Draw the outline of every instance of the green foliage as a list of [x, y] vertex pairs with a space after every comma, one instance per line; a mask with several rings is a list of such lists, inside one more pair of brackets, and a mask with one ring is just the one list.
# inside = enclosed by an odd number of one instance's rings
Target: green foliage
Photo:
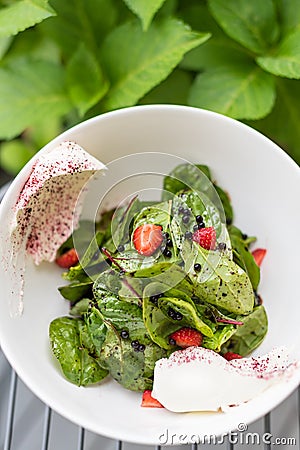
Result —
[[165, 1], [166, 0], [151, 0], [151, 2], [148, 0], [124, 0], [127, 5], [132, 11], [134, 13], [141, 19], [143, 30], [147, 30], [156, 12], [158, 11]]
[[29, 151], [34, 152], [65, 128], [102, 112], [135, 104], [164, 103], [187, 104], [215, 111], [247, 122], [277, 142], [299, 163], [300, 159], [298, 107], [300, 88], [300, 4], [298, 0], [160, 0], [17, 0], [0, 2], [0, 139], [26, 141], [7, 146], [2, 144], [0, 151], [0, 165], [11, 173], [16, 173], [27, 159]]
[[47, 18], [55, 15], [55, 11], [49, 4], [49, 0], [19, 0], [5, 7], [0, 10], [0, 37], [10, 36], [15, 34], [42, 21]]

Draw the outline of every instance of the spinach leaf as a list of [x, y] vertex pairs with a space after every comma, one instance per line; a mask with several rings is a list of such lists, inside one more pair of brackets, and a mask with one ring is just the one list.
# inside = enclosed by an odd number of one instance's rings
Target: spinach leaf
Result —
[[[145, 287], [143, 295], [143, 316], [145, 325], [153, 341], [166, 350], [174, 348], [169, 342], [169, 338], [170, 334], [184, 326], [188, 326], [196, 329], [208, 336], [214, 335], [211, 329], [199, 316], [197, 310], [191, 298], [185, 293], [177, 289], [169, 289], [165, 284], [157, 282], [152, 282]], [[169, 314], [170, 309], [181, 314], [182, 318], [180, 321], [172, 319]], [[164, 291], [163, 297], [157, 298]], [[156, 296], [157, 300], [153, 300]]]
[[236, 327], [233, 325], [226, 325], [219, 327], [213, 335], [214, 336], [210, 337], [204, 336], [202, 344], [205, 348], [211, 349], [217, 352], [220, 352], [222, 345], [230, 339], [232, 335], [234, 335], [237, 331]]
[[152, 343], [148, 344], [144, 351], [145, 352], [135, 351], [132, 347], [130, 341], [121, 339], [119, 334], [112, 326], [108, 326], [108, 330], [101, 354], [101, 359], [104, 360], [111, 376], [120, 384], [127, 389], [135, 391], [143, 391], [146, 389], [151, 389], [153, 382], [153, 374], [155, 361], [166, 355], [164, 351], [159, 347]]
[[49, 333], [52, 350], [59, 362], [62, 370], [67, 379], [78, 386], [83, 386], [98, 382], [107, 376], [108, 372], [102, 368], [94, 354], [95, 350], [89, 336], [85, 323], [80, 319], [76, 319], [65, 317], [61, 317], [52, 321], [49, 328]]
[[[101, 315], [108, 329], [105, 341], [102, 347], [101, 356], [112, 377], [127, 389], [140, 391], [152, 387], [154, 367], [156, 360], [166, 355], [165, 351], [154, 343], [152, 341], [144, 325], [141, 308], [136, 305], [121, 299], [116, 296], [109, 296], [111, 297], [101, 299], [98, 303], [98, 307]], [[131, 345], [134, 340], [145, 346], [144, 351], [137, 351]], [[128, 338], [121, 338], [121, 331], [128, 331]]]
[[247, 316], [242, 318], [244, 324], [238, 328], [236, 332], [226, 344], [226, 345], [222, 347], [222, 352], [233, 351], [231, 352], [237, 353], [243, 356], [246, 356], [259, 346], [263, 340], [267, 332], [268, 326], [268, 321], [266, 312], [264, 307], [265, 306], [261, 305], [254, 308], [253, 312]]
[[82, 299], [78, 301], [71, 307], [70, 311], [70, 315], [75, 316], [83, 316], [88, 310], [90, 303], [90, 299], [86, 298], [82, 298]]
[[137, 197], [133, 197], [128, 205], [117, 208], [114, 213], [111, 222], [111, 233], [115, 247], [117, 248], [120, 244], [126, 244], [130, 239], [131, 229], [134, 218], [136, 214], [140, 209], [141, 204]]
[[214, 185], [214, 186], [222, 204], [226, 218], [226, 221], [227, 225], [231, 224], [233, 221], [234, 215], [232, 206], [228, 194], [222, 188], [215, 184]]
[[232, 223], [233, 219], [233, 211], [229, 197], [227, 193], [213, 181], [209, 168], [205, 165], [191, 164], [186, 163], [177, 166], [171, 171], [169, 175], [164, 178], [164, 184], [163, 201], [173, 197], [173, 195], [178, 194], [182, 191], [192, 190], [196, 194], [203, 193], [218, 208], [219, 212], [223, 215], [222, 206], [224, 210], [227, 224]]
[[68, 285], [60, 287], [58, 289], [62, 296], [73, 303], [78, 301], [82, 299], [83, 297], [92, 298], [93, 294], [92, 295], [93, 281], [89, 279], [87, 281], [79, 282], [75, 281]]
[[252, 254], [249, 250], [249, 243], [255, 239], [246, 237], [235, 227], [229, 227], [229, 233], [231, 241], [233, 254], [233, 259], [248, 275], [252, 284], [254, 290], [257, 290], [260, 280], [260, 268], [256, 263], [254, 258]]
[[170, 200], [173, 196], [169, 194], [177, 194], [181, 191], [189, 190], [194, 189], [200, 192], [206, 192], [211, 185], [210, 181], [211, 179], [211, 175], [208, 166], [202, 165], [197, 165], [187, 163], [178, 165], [164, 178], [163, 187], [164, 191], [162, 196], [163, 200]]
[[93, 346], [95, 355], [99, 358], [99, 363], [102, 367], [106, 369], [105, 361], [101, 361], [101, 350], [103, 345], [106, 338], [107, 328], [102, 316], [97, 308], [93, 306], [87, 312], [84, 317], [84, 321], [91, 341]]
[[187, 269], [190, 270], [191, 266], [191, 260], [201, 264], [201, 271], [198, 273], [194, 271], [190, 273], [190, 277], [194, 284], [194, 292], [201, 300], [212, 304], [236, 314], [248, 314], [252, 311], [254, 303], [254, 296], [252, 286], [248, 275], [237, 264], [222, 253], [211, 251], [207, 251], [195, 242], [189, 243], [187, 241], [183, 253], [183, 257], [186, 261]]
[[90, 242], [84, 254], [80, 260], [80, 263], [75, 266], [71, 267], [67, 272], [63, 274], [64, 279], [71, 281], [76, 280], [81, 281], [83, 277], [85, 277], [89, 272], [89, 267], [94, 265], [98, 265], [100, 263], [104, 261], [103, 256], [99, 248], [102, 244], [104, 240], [105, 235], [103, 231], [97, 231], [96, 233]]

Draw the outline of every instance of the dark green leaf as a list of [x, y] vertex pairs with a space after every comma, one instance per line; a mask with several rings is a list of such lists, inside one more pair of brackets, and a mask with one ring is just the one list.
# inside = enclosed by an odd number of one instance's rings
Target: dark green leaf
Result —
[[229, 38], [218, 25], [211, 15], [206, 5], [199, 3], [191, 6], [189, 2], [181, 12], [182, 19], [190, 25], [192, 29], [211, 33], [211, 38], [202, 45], [188, 52], [184, 57], [179, 66], [185, 69], [195, 71], [201, 71], [229, 64], [232, 65], [239, 64], [247, 60], [249, 56], [249, 51], [236, 42]]
[[94, 351], [90, 346], [91, 343], [84, 323], [79, 319], [74, 319], [66, 317], [62, 317], [52, 321], [50, 325], [49, 332], [50, 340], [53, 352], [60, 364], [63, 372], [67, 379], [78, 386], [92, 384], [98, 382], [107, 376], [108, 372], [102, 368], [97, 360], [90, 353]]
[[300, 2], [297, 0], [275, 0], [275, 4], [277, 5], [278, 12], [282, 33], [284, 36], [293, 30], [299, 28], [300, 22]]
[[101, 55], [102, 62], [112, 86], [104, 102], [105, 109], [112, 109], [133, 105], [149, 91], [169, 75], [187, 51], [199, 45], [209, 38], [208, 34], [192, 32], [186, 25], [176, 19], [168, 19], [151, 25], [147, 32], [143, 32], [138, 22], [134, 21], [122, 25], [109, 34], [103, 45]]
[[118, 9], [114, 0], [75, 0], [71, 1], [51, 0], [51, 4], [57, 13], [57, 17], [49, 19], [41, 24], [40, 27], [46, 34], [56, 41], [60, 48], [66, 56], [70, 57], [74, 52], [74, 48], [77, 48], [78, 43], [84, 43], [96, 55], [105, 35], [115, 26], [118, 15]]
[[99, 64], [93, 53], [86, 48], [82, 43], [73, 54], [66, 67], [66, 81], [70, 97], [74, 105], [78, 110], [81, 117], [105, 95], [108, 90], [108, 83], [103, 74]]
[[[195, 243], [189, 244], [186, 240], [183, 248], [182, 255], [186, 265], [186, 269], [194, 283], [195, 294], [203, 301], [210, 303], [235, 314], [248, 314], [252, 311], [254, 303], [254, 296], [252, 286], [248, 276], [235, 262], [231, 260], [224, 254], [205, 250], [199, 245]], [[201, 265], [201, 272], [195, 272], [193, 268], [196, 262]]]
[[231, 228], [229, 228], [229, 233], [232, 245], [233, 255], [233, 260], [247, 273], [249, 277], [254, 290], [257, 290], [259, 284], [260, 278], [260, 269], [257, 265], [251, 253], [248, 248], [246, 241], [243, 237], [231, 232]]
[[250, 60], [246, 63], [237, 65], [218, 67], [207, 71], [198, 75], [190, 91], [189, 102], [190, 106], [195, 106], [215, 111], [229, 116], [234, 118], [245, 119], [258, 119], [267, 115], [272, 109], [275, 99], [275, 90], [273, 77], [263, 71]]
[[48, 0], [18, 0], [3, 8], [0, 8], [0, 37], [14, 35], [42, 21], [47, 18], [55, 15], [54, 9], [48, 4]]
[[0, 96], [1, 100], [0, 111], [0, 137], [4, 139], [14, 137], [23, 131], [27, 126], [36, 124], [48, 117], [61, 117], [69, 111], [71, 106], [64, 89], [64, 76], [62, 68], [57, 65], [45, 61], [25, 60], [20, 59], [13, 62], [8, 66], [0, 68]]
[[300, 164], [300, 129], [299, 125], [300, 121], [300, 110], [298, 106], [300, 103], [300, 81], [283, 79], [278, 78], [276, 81], [277, 95], [275, 106], [270, 115], [258, 122], [251, 122], [250, 125], [260, 131], [279, 144], [283, 148]]
[[[84, 319], [88, 333], [90, 339], [94, 348], [94, 352], [100, 359], [101, 352], [104, 342], [106, 338], [107, 328], [106, 324], [104, 323], [101, 315], [98, 309], [93, 306], [85, 315]], [[105, 361], [99, 361], [99, 364], [103, 367], [105, 367]]]
[[297, 29], [286, 36], [280, 43], [277, 48], [271, 51], [270, 54], [256, 58], [257, 63], [265, 70], [275, 75], [290, 78], [300, 79], [300, 29]]
[[142, 98], [140, 102], [142, 104], [158, 104], [162, 103], [167, 104], [177, 104], [185, 105], [187, 102], [188, 94], [192, 81], [192, 74], [185, 71], [179, 69], [175, 69], [167, 79], [161, 83]]
[[92, 293], [93, 281], [89, 280], [90, 281], [82, 282], [74, 282], [66, 286], [65, 286], [58, 288], [58, 289], [63, 297], [68, 300], [72, 302], [76, 302], [82, 299], [83, 297], [92, 298]]
[[267, 332], [268, 326], [268, 322], [266, 312], [262, 305], [255, 308], [251, 314], [243, 318], [244, 325], [240, 326], [236, 332], [229, 341], [222, 349], [223, 352], [230, 351], [241, 355], [246, 356], [259, 346], [263, 340]]
[[155, 14], [161, 7], [165, 1], [165, 0], [124, 0], [127, 5], [132, 11], [134, 13], [141, 19], [144, 31], [147, 30]]
[[277, 39], [279, 35], [279, 27], [277, 22], [275, 6], [272, 0], [264, 0], [262, 3], [261, 0], [209, 0], [208, 3], [213, 16], [226, 33], [232, 38], [253, 52], [260, 54], [265, 52]]

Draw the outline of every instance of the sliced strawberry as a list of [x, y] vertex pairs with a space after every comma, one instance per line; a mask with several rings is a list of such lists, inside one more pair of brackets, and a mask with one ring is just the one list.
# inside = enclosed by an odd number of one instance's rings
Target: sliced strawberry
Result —
[[183, 348], [186, 348], [192, 346], [200, 346], [202, 343], [202, 334], [198, 331], [194, 329], [186, 327], [183, 327], [170, 335], [170, 339], [173, 339], [177, 345]]
[[160, 247], [164, 239], [162, 231], [162, 227], [160, 225], [150, 224], [144, 224], [135, 229], [133, 236], [133, 243], [135, 248], [141, 255], [150, 256]]
[[256, 263], [259, 267], [260, 267], [264, 258], [266, 254], [267, 250], [262, 248], [258, 248], [253, 251], [252, 252], [252, 256], [253, 256]]
[[59, 266], [63, 268], [67, 268], [67, 269], [77, 264], [79, 260], [76, 250], [73, 248], [72, 248], [58, 257], [57, 256], [56, 262]]
[[206, 228], [201, 228], [195, 231], [192, 236], [192, 240], [196, 242], [202, 247], [208, 250], [213, 249], [215, 248], [216, 242], [216, 232], [214, 228], [215, 227], [204, 227]]
[[163, 406], [159, 401], [152, 397], [152, 391], [150, 390], [145, 390], [143, 393], [141, 406], [144, 407], [152, 407], [163, 408]]
[[226, 352], [226, 353], [222, 355], [227, 361], [230, 361], [234, 359], [241, 359], [242, 357], [242, 356], [236, 353], [232, 352]]

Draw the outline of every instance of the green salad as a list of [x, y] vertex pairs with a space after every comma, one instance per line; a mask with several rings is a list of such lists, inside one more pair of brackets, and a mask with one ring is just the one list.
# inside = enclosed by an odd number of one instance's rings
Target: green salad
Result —
[[128, 390], [141, 391], [152, 388], [155, 362], [177, 350], [193, 345], [199, 345], [223, 354], [230, 351], [245, 357], [261, 343], [267, 331], [267, 317], [258, 292], [260, 277], [260, 268], [250, 248], [256, 237], [249, 237], [233, 224], [233, 211], [229, 196], [213, 181], [209, 168], [202, 165], [181, 164], [164, 177], [161, 201], [145, 202], [134, 196], [126, 205], [102, 213], [98, 222], [81, 221], [79, 227], [58, 251], [57, 264], [67, 268], [62, 277], [69, 283], [59, 288], [62, 297], [70, 302], [70, 315], [52, 320], [49, 329], [51, 346], [65, 376], [69, 381], [79, 386], [97, 383], [109, 375]]

